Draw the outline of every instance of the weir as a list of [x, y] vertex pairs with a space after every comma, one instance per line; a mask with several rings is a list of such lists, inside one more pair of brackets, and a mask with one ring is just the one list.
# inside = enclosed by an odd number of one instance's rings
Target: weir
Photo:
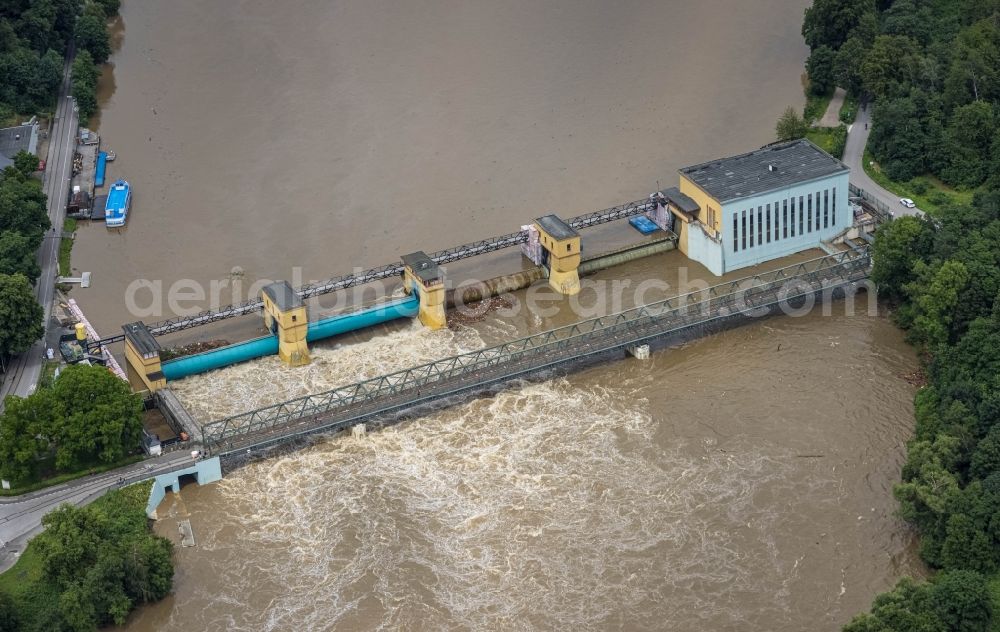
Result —
[[[575, 218], [568, 223], [552, 214], [541, 217], [518, 233], [473, 243], [431, 255], [420, 251], [402, 256], [400, 265], [390, 265], [316, 286], [306, 286], [297, 290], [282, 280], [262, 288], [260, 299], [181, 321], [151, 325], [135, 322], [123, 326], [127, 360], [147, 390], [153, 392], [165, 387], [168, 382], [266, 356], [277, 354], [287, 366], [301, 366], [310, 363], [308, 343], [401, 318], [417, 316], [427, 328], [438, 329], [447, 326], [446, 309], [455, 305], [456, 293], [446, 293], [441, 262], [453, 261], [526, 242], [525, 254], [539, 265], [534, 270], [488, 281], [462, 294], [460, 299], [469, 302], [522, 288], [540, 278], [547, 278], [551, 287], [560, 294], [573, 295], [580, 291], [579, 274], [594, 271], [629, 260], [663, 251], [676, 245], [676, 236], [664, 227], [667, 237], [657, 241], [630, 247], [581, 264], [581, 237], [574, 226], [587, 227], [645, 212], [662, 221], [668, 199], [661, 194], [653, 194], [650, 199]], [[177, 359], [162, 362], [157, 335], [259, 310], [272, 334]], [[392, 275], [400, 274], [408, 297], [310, 323], [304, 298]], [[98, 342], [107, 343], [116, 339], [109, 338]]]
[[[263, 299], [255, 298], [244, 302], [206, 311], [195, 315], [172, 318], [146, 325], [152, 336], [160, 336], [232, 318], [256, 313], [263, 308]], [[305, 299], [377, 281], [400, 276], [404, 273], [405, 264], [393, 263], [383, 265], [358, 273], [349, 274], [302, 286], [294, 290], [300, 298]], [[617, 206], [571, 218], [565, 222], [574, 230], [588, 228], [646, 213], [654, 217], [658, 207], [662, 207], [662, 194], [656, 193], [648, 198], [625, 203]], [[428, 256], [433, 262], [439, 265], [494, 252], [522, 244], [528, 240], [528, 230], [521, 231], [468, 243], [432, 253]], [[123, 341], [125, 335], [116, 335], [88, 342], [91, 347], [104, 346]]]
[[[400, 318], [416, 316], [427, 328], [437, 329], [447, 325], [446, 307], [520, 289], [543, 277], [558, 294], [575, 295], [580, 291], [580, 275], [676, 247], [715, 274], [754, 265], [821, 244], [832, 258], [816, 260], [819, 269], [792, 273], [801, 285], [815, 279], [842, 284], [858, 281], [858, 260], [867, 271], [869, 251], [861, 246], [840, 255], [833, 243], [852, 231], [854, 222], [847, 203], [849, 193], [847, 167], [806, 140], [768, 145], [756, 151], [680, 169], [680, 187], [666, 189], [639, 201], [565, 221], [553, 214], [544, 215], [517, 232], [428, 255], [420, 250], [402, 257], [401, 265], [390, 265], [295, 290], [284, 280], [264, 287], [258, 300], [193, 317], [147, 326], [140, 322], [125, 326], [126, 356], [152, 392], [169, 381], [276, 353], [288, 367], [310, 363], [309, 342]], [[616, 314], [613, 324], [601, 318], [546, 333], [543, 346], [565, 342], [559, 337], [568, 332], [569, 348], [586, 338], [589, 345], [568, 358], [558, 356], [565, 348], [550, 348], [536, 358], [536, 336], [442, 361], [354, 385], [354, 391], [331, 391], [333, 399], [314, 407], [316, 395], [277, 406], [274, 421], [261, 422], [260, 411], [215, 422], [201, 429], [205, 448], [232, 447], [230, 436], [278, 426], [294, 419], [328, 415], [333, 408], [354, 409], [360, 396], [368, 404], [373, 391], [395, 398], [415, 385], [431, 388], [434, 397], [459, 391], [438, 388], [474, 365], [479, 386], [605, 350], [605, 336], [615, 341], [613, 348], [642, 346], [644, 340], [694, 325], [668, 301]], [[270, 335], [163, 363], [154, 336], [244, 313], [260, 308]], [[408, 297], [310, 323], [304, 298], [396, 274], [401, 276]], [[441, 264], [519, 244], [535, 268], [491, 280], [460, 292], [446, 292]], [[584, 260], [579, 229], [644, 213], [644, 225], [665, 231], [668, 237]], [[737, 297], [734, 289], [724, 297], [710, 295], [700, 304], [708, 321], [733, 316]], [[416, 400], [399, 402], [395, 408], [428, 398], [416, 389]], [[519, 371], [498, 371], [500, 366], [531, 365]], [[627, 340], [617, 340], [619, 325], [626, 325]], [[519, 344], [528, 345], [509, 358], [504, 356]], [[749, 278], [756, 284], [767, 275]], [[383, 413], [390, 408], [360, 414]]]
[[796, 307], [813, 296], [838, 292], [845, 294], [858, 290], [858, 283], [868, 277], [871, 260], [869, 248], [847, 251], [727, 283], [471, 352], [457, 355], [327, 391], [228, 417], [202, 426], [201, 447], [209, 454], [225, 456], [293, 441], [313, 433], [337, 430], [458, 394], [478, 390], [574, 362], [582, 362], [658, 340], [689, 336], [702, 332], [728, 327], [776, 312], [784, 303]]
[[[162, 372], [167, 381], [179, 379], [234, 364], [278, 353], [279, 347], [278, 335], [269, 335], [201, 353], [172, 360], [162, 363]], [[410, 296], [349, 313], [338, 315], [308, 323], [306, 340], [312, 342], [397, 319], [416, 316], [419, 308], [419, 298], [415, 295]]]

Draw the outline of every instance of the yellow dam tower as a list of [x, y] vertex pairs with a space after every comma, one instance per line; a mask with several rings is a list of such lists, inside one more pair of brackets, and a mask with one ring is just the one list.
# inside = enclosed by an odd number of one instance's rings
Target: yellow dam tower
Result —
[[403, 279], [405, 291], [409, 294], [416, 290], [419, 300], [419, 307], [418, 318], [423, 325], [431, 329], [440, 329], [447, 326], [445, 307], [445, 301], [446, 297], [443, 274], [438, 265], [423, 250], [401, 257], [404, 267]]
[[580, 292], [578, 269], [581, 258], [581, 243], [579, 233], [567, 223], [555, 215], [550, 214], [536, 219], [535, 224], [539, 233], [539, 242], [548, 253], [549, 285], [558, 292], [565, 295], [574, 295]]
[[264, 325], [279, 339], [278, 356], [288, 366], [302, 366], [310, 363], [310, 358], [307, 340], [308, 328], [308, 316], [306, 305], [287, 281], [279, 281], [264, 287], [262, 291]]
[[123, 325], [125, 344], [125, 354], [127, 363], [139, 377], [145, 387], [152, 393], [166, 386], [167, 380], [163, 373], [160, 356], [161, 346], [142, 321]]

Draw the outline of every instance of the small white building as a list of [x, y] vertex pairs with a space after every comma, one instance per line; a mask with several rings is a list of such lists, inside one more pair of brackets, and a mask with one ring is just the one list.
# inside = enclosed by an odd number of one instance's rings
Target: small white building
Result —
[[851, 227], [853, 219], [848, 200], [849, 167], [805, 139], [773, 144], [745, 154], [711, 161], [679, 169], [681, 186], [663, 191], [670, 209], [677, 219], [675, 225], [680, 251], [720, 276], [731, 271], [819, 246], [821, 241], [828, 241]]

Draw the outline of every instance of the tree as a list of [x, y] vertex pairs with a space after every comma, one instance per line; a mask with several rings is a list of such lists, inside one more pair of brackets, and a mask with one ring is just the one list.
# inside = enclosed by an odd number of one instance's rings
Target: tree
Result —
[[875, 38], [873, 44], [860, 68], [863, 87], [877, 98], [892, 96], [899, 96], [906, 93], [919, 65], [920, 55], [917, 43], [909, 37], [899, 36], [881, 35]]
[[929, 602], [930, 588], [928, 584], [918, 584], [908, 577], [900, 580], [892, 591], [878, 595], [873, 602], [870, 614], [860, 615], [843, 628], [845, 632], [945, 632], [944, 625], [933, 611]]
[[0, 354], [14, 355], [27, 351], [44, 333], [42, 308], [36, 300], [27, 277], [21, 274], [8, 275], [0, 273]]
[[804, 120], [798, 114], [794, 108], [790, 106], [783, 112], [776, 125], [776, 135], [778, 140], [791, 140], [805, 137], [807, 126]]
[[873, 127], [869, 141], [869, 147], [887, 175], [894, 180], [906, 181], [925, 171], [924, 157], [927, 140], [915, 100], [907, 95], [903, 97], [882, 99], [876, 103], [873, 112]]
[[986, 180], [988, 163], [984, 158], [990, 155], [992, 140], [997, 127], [992, 107], [988, 102], [976, 101], [956, 108], [952, 114], [945, 136], [946, 140], [946, 150], [949, 155], [948, 165], [941, 172], [942, 179], [951, 184], [973, 187]]
[[848, 92], [855, 95], [861, 94], [863, 85], [861, 74], [861, 67], [868, 50], [867, 44], [859, 37], [852, 35], [836, 53], [833, 65], [833, 73], [836, 84], [842, 87]]
[[97, 109], [96, 91], [97, 81], [100, 74], [89, 51], [83, 50], [77, 54], [72, 66], [72, 94], [77, 103], [81, 119], [88, 119]]
[[873, 261], [872, 280], [877, 284], [880, 293], [887, 298], [900, 299], [906, 295], [904, 287], [914, 279], [913, 268], [922, 255], [930, 250], [933, 237], [933, 230], [924, 220], [910, 216], [905, 216], [880, 227], [876, 233], [873, 251]]
[[945, 102], [949, 109], [977, 100], [994, 101], [1000, 97], [1000, 28], [995, 19], [986, 18], [961, 31], [951, 44], [950, 64], [943, 91]]
[[29, 176], [39, 169], [39, 158], [35, 155], [27, 151], [21, 150], [14, 157], [14, 167], [21, 173], [26, 176]]
[[106, 62], [111, 52], [110, 41], [104, 19], [89, 12], [78, 19], [75, 30], [76, 43], [79, 48], [90, 53], [95, 63], [100, 64]]
[[20, 629], [20, 621], [14, 605], [4, 593], [0, 591], [0, 631], [5, 632], [13, 632]]
[[142, 408], [141, 399], [131, 392], [129, 385], [102, 367], [75, 365], [66, 368], [52, 386], [53, 395], [62, 405], [64, 412], [57, 439], [56, 464], [61, 469], [70, 469], [96, 459], [102, 462], [111, 463], [121, 459], [139, 445], [142, 429], [141, 414]]
[[962, 293], [969, 281], [969, 273], [962, 262], [948, 260], [935, 269], [921, 263], [916, 266], [917, 279], [906, 287], [916, 308], [916, 314], [910, 334], [915, 341], [930, 348], [947, 342], [952, 333], [951, 326]]
[[125, 576], [125, 592], [133, 600], [140, 603], [156, 601], [166, 596], [169, 592], [172, 584], [173, 566], [171, 559], [172, 550], [171, 541], [161, 538], [137, 541], [129, 543], [124, 552]]
[[95, 0], [96, 4], [101, 5], [106, 16], [111, 17], [117, 15], [120, 9], [121, 0]]
[[946, 528], [946, 535], [942, 548], [941, 556], [943, 567], [951, 569], [966, 569], [990, 573], [996, 568], [996, 546], [992, 539], [974, 519], [965, 513], [954, 513], [948, 518]]
[[134, 496], [135, 488], [110, 492], [94, 504], [81, 508], [66, 504], [43, 517], [44, 530], [30, 544], [42, 567], [42, 588], [53, 595], [50, 603], [32, 604], [48, 624], [37, 629], [94, 630], [99, 626], [123, 624], [129, 612], [135, 605], [164, 597], [170, 590], [173, 575], [172, 546], [170, 542], [151, 533], [142, 506], [146, 499]]
[[57, 425], [57, 420], [61, 414], [58, 409], [59, 404], [47, 389], [40, 389], [28, 397], [8, 396], [5, 401], [5, 410], [0, 419], [0, 473], [5, 479], [17, 482], [25, 480], [34, 475], [40, 456], [44, 456], [49, 450], [53, 433]]
[[42, 524], [45, 528], [43, 534], [39, 535], [35, 550], [39, 557], [45, 577], [63, 588], [68, 587], [96, 562], [102, 542], [109, 531], [109, 526], [103, 515], [71, 504], [63, 504], [42, 517]]
[[824, 45], [836, 51], [847, 40], [852, 30], [858, 26], [866, 14], [874, 17], [875, 5], [873, 0], [814, 0], [813, 4], [806, 9], [801, 33], [812, 51]]
[[834, 70], [836, 55], [834, 50], [826, 46], [820, 46], [811, 53], [806, 63], [806, 67], [809, 80], [809, 91], [816, 96], [829, 93], [835, 86], [835, 75]]
[[961, 441], [947, 434], [940, 434], [932, 440], [915, 441], [908, 445], [907, 460], [903, 469], [903, 482], [894, 488], [894, 494], [900, 505], [900, 515], [915, 524], [921, 532], [921, 556], [929, 563], [939, 567], [941, 562], [941, 549], [945, 536], [945, 523], [950, 512], [962, 498], [960, 482], [954, 470], [957, 462], [962, 458]]
[[990, 625], [992, 614], [991, 599], [986, 579], [977, 572], [960, 570], [942, 572], [934, 579], [929, 597], [929, 601], [935, 613], [945, 625], [947, 630], [957, 632], [987, 632]]
[[931, 17], [926, 8], [918, 9], [913, 0], [897, 0], [883, 13], [883, 27], [882, 32], [888, 35], [903, 35], [912, 37], [925, 44], [930, 40]]
[[971, 463], [971, 474], [978, 478], [985, 478], [995, 472], [1000, 472], [1000, 423], [996, 423], [979, 443], [972, 456]]
[[32, 284], [38, 278], [40, 271], [35, 254], [35, 249], [29, 239], [22, 234], [12, 231], [0, 232], [0, 274], [21, 274], [28, 278]]
[[46, 207], [46, 198], [40, 184], [37, 180], [25, 178], [19, 171], [7, 169], [0, 180], [0, 231], [12, 230], [27, 236], [32, 242], [34, 248], [38, 247], [44, 234], [51, 226]]

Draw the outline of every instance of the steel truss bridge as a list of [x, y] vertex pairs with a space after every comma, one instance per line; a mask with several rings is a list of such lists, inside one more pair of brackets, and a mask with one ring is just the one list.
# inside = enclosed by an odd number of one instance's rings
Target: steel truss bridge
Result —
[[202, 449], [211, 454], [234, 456], [249, 449], [270, 447], [318, 432], [337, 430], [458, 393], [472, 391], [565, 364], [698, 327], [766, 315], [785, 304], [849, 288], [868, 277], [872, 258], [868, 247], [815, 259], [616, 313], [455, 356], [236, 415], [206, 424], [202, 429]]
[[[256, 312], [264, 307], [260, 299], [252, 299], [241, 303], [226, 306], [217, 310], [208, 310], [192, 316], [178, 317], [161, 321], [148, 325], [149, 331], [156, 337], [211, 323]], [[332, 278], [321, 282], [304, 285], [296, 289], [297, 295], [305, 299], [400, 275], [404, 268], [399, 262], [376, 267], [365, 271]], [[527, 232], [519, 231], [450, 248], [430, 254], [430, 258], [439, 264], [443, 264], [509, 248], [527, 241]], [[578, 230], [634, 216], [655, 209], [655, 202], [647, 198], [572, 218], [566, 223]], [[124, 340], [124, 334], [117, 334], [100, 340], [88, 342], [88, 347], [97, 348]]]

